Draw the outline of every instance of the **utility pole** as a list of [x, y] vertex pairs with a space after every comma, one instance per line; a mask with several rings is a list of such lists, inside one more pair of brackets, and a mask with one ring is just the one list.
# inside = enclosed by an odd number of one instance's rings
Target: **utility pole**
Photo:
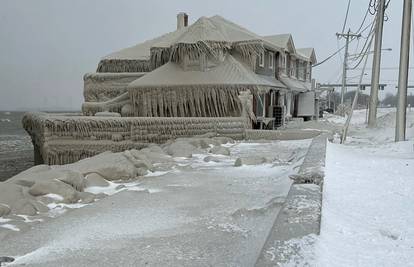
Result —
[[376, 127], [376, 121], [378, 100], [378, 96], [380, 73], [381, 56], [382, 42], [383, 28], [385, 8], [385, 0], [379, 0], [375, 29], [375, 35], [374, 54], [372, 72], [371, 85], [372, 83], [371, 89], [370, 100], [369, 104], [368, 127]]
[[[346, 140], [347, 135], [350, 123], [352, 118], [353, 112], [354, 111], [356, 106], [357, 106], [358, 98], [361, 88], [362, 82], [369, 56], [369, 53], [368, 53], [364, 55], [365, 57], [365, 59], [362, 71], [360, 77], [358, 87], [355, 93], [351, 109], [351, 111], [348, 116], [344, 127], [343, 130], [341, 141], [342, 144], [344, 144]], [[368, 45], [368, 50], [371, 46], [372, 42], [372, 37]]]
[[360, 38], [361, 36], [361, 34], [355, 34], [351, 33], [350, 28], [347, 33], [336, 33], [337, 38], [339, 38], [344, 37], [346, 42], [345, 47], [345, 51], [343, 65], [342, 83], [341, 94], [341, 105], [345, 104], [344, 103], [344, 96], [346, 89], [347, 69], [348, 54], [349, 44], [350, 40], [352, 40], [352, 38]]
[[401, 42], [400, 52], [399, 75], [398, 84], [397, 109], [396, 122], [395, 141], [405, 141], [406, 125], [406, 112], [407, 98], [408, 76], [409, 59], [410, 43], [411, 19], [412, 5], [412, 0], [404, 0], [403, 11], [402, 25]]

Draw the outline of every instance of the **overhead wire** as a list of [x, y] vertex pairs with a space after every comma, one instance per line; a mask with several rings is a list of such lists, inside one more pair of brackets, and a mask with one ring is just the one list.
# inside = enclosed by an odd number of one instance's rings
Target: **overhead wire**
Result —
[[378, 11], [377, 10], [378, 5], [377, 0], [370, 0], [369, 5], [369, 9], [368, 9], [370, 14], [372, 15], [376, 15], [374, 14]]
[[[371, 23], [371, 27], [370, 32], [367, 37], [366, 41], [361, 49], [361, 51], [359, 54], [352, 58], [353, 61], [357, 61], [359, 59], [358, 63], [349, 69], [352, 70], [358, 67], [361, 63], [364, 57], [369, 51], [368, 51], [370, 48], [368, 44], [369, 43], [371, 43], [371, 41], [374, 37], [374, 23]], [[375, 19], [374, 20], [375, 22]]]
[[[365, 55], [365, 54], [369, 53], [369, 46], [367, 46], [368, 40], [369, 40], [370, 44], [375, 35], [375, 28], [377, 21], [377, 16], [375, 16], [372, 22], [365, 27], [365, 29], [361, 32], [365, 31], [370, 25], [371, 28], [367, 37], [364, 45], [359, 56], [354, 57], [353, 60], [355, 61], [359, 59], [358, 63], [353, 66], [354, 67], [348, 68], [351, 70], [355, 70], [362, 62]], [[376, 13], [378, 10], [378, 4], [377, 0], [370, 0], [369, 6], [369, 10], [370, 8], [374, 8]], [[388, 0], [384, 7], [385, 11], [387, 9], [390, 2], [390, 0]]]
[[344, 33], [346, 26], [348, 18], [350, 8], [351, 0], [348, 0], [348, 2], [346, 14], [343, 25], [342, 32], [343, 33]]
[[[362, 62], [364, 58], [364, 56], [369, 54], [370, 51], [369, 51], [371, 48], [371, 46], [372, 45], [367, 45], [365, 49], [366, 50], [362, 50], [360, 56], [359, 61], [354, 66], [349, 68], [349, 70], [353, 70], [357, 68]], [[371, 36], [371, 38], [369, 40], [369, 44], [371, 44], [372, 41], [375, 35], [374, 35], [372, 31]]]
[[332, 54], [326, 58], [322, 61], [316, 64], [312, 65], [312, 67], [316, 67], [324, 63], [329, 60], [336, 55], [345, 48], [345, 45], [344, 45]]
[[[364, 37], [366, 40], [361, 50], [361, 54], [362, 56], [364, 50], [366, 53], [366, 47], [370, 38], [372, 34], [372, 30], [374, 23], [375, 19], [370, 23], [364, 27], [364, 25], [368, 16], [368, 14], [375, 15], [375, 14], [377, 10], [377, 0], [370, 0], [370, 2], [366, 12], [365, 13], [362, 21], [358, 29], [357, 34], [361, 34], [371, 27], [369, 34], [365, 37]], [[319, 63], [313, 65], [312, 67], [316, 67], [319, 66], [328, 61], [332, 58], [337, 55], [341, 56], [340, 52], [347, 46], [345, 45], [339, 48], [339, 43], [337, 43], [338, 49], [333, 53]], [[344, 32], [349, 14], [350, 6], [351, 1], [349, 0], [348, 3], [346, 14], [343, 26], [342, 32]], [[350, 44], [356, 38], [352, 38], [349, 42]], [[359, 63], [353, 67], [358, 67], [360, 63]], [[374, 12], [372, 12], [372, 9], [374, 9]], [[389, 2], [391, 0], [388, 0], [388, 4]]]

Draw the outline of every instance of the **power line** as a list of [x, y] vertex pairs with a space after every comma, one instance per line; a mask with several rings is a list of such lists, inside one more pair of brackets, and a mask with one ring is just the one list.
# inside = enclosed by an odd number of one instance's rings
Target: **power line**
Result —
[[[381, 67], [381, 70], [397, 70], [400, 68], [398, 67]], [[355, 70], [361, 70], [361, 68], [354, 68], [356, 69], [352, 69]], [[414, 66], [410, 67], [408, 68], [410, 69], [414, 69]], [[373, 69], [371, 68], [366, 68], [367, 70], [369, 69]]]
[[363, 57], [367, 51], [366, 46], [367, 48], [368, 41], [371, 42], [372, 37], [373, 39], [374, 30], [374, 26], [376, 21], [376, 17], [374, 17], [373, 21], [364, 28], [360, 33], [361, 34], [365, 31], [370, 27], [371, 27], [369, 32], [367, 36], [364, 44], [359, 55], [353, 59], [356, 60], [360, 57], [362, 57], [359, 63], [355, 66], [352, 68], [356, 68], [361, 62]]
[[[362, 49], [362, 52], [360, 54], [360, 59], [358, 63], [351, 68], [348, 69], [352, 70], [356, 68], [360, 65], [363, 60], [365, 55], [368, 55], [369, 51], [370, 50], [372, 41], [375, 35], [373, 33], [375, 32], [371, 31], [370, 35], [371, 35], [369, 39], [369, 45], [367, 42]], [[366, 49], [365, 47], [366, 45]]]
[[[335, 52], [322, 61], [318, 63], [313, 65], [312, 67], [316, 67], [324, 63], [329, 60], [336, 55], [345, 48], [346, 45], [344, 45]], [[352, 43], [352, 40], [351, 41]]]
[[361, 24], [356, 32], [358, 33], [362, 33], [360, 31], [365, 23], [366, 20], [368, 16], [369, 12], [369, 7], [368, 7], [363, 19], [362, 23]]
[[[357, 32], [359, 34], [361, 34], [367, 30], [370, 26], [373, 26], [373, 22], [376, 20], [373, 21], [369, 24], [363, 29], [361, 30], [366, 20], [368, 13], [372, 13], [370, 11], [371, 2], [374, 0], [370, 0], [370, 4], [368, 7], [367, 11], [364, 16], [363, 20]], [[341, 52], [346, 46], [345, 44], [344, 46], [340, 47], [339, 49], [332, 54], [320, 62], [312, 66], [312, 67], [316, 67], [326, 62]], [[344, 28], [346, 25], [347, 18], [349, 14], [350, 3], [351, 1], [349, 0], [346, 14], [346, 18], [344, 22], [344, 26], [342, 32], [344, 31]], [[370, 35], [372, 31], [372, 27], [369, 34], [366, 39], [367, 39], [363, 47], [363, 49], [364, 49], [368, 41]], [[350, 43], [355, 39], [352, 39], [348, 42]]]
[[343, 25], [342, 31], [340, 32], [344, 33], [347, 22], [348, 17], [350, 8], [351, 0], [348, 0], [348, 2], [346, 14], [345, 19]]
[[377, 11], [377, 0], [370, 0], [369, 7], [369, 12], [371, 15], [375, 15], [375, 14]]
[[343, 105], [344, 101], [344, 96], [346, 88], [346, 78], [348, 66], [347, 67], [348, 61], [348, 57], [349, 43], [356, 38], [358, 38], [357, 39], [361, 37], [361, 34], [357, 34], [351, 33], [350, 28], [347, 33], [338, 33], [336, 34], [337, 38], [345, 38], [345, 49], [343, 65], [342, 85], [341, 94], [341, 105]]

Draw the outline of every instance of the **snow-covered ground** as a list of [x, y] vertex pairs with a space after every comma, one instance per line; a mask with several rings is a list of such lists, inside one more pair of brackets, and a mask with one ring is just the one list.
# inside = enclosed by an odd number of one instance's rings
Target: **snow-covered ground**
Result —
[[[329, 143], [327, 147], [325, 178], [323, 193], [321, 228], [320, 236], [307, 236], [301, 239], [291, 241], [294, 245], [302, 248], [302, 255], [306, 259], [299, 264], [291, 261], [287, 266], [414, 266], [414, 211], [413, 207], [414, 199], [414, 112], [409, 112], [407, 119], [407, 139], [410, 141], [394, 143], [395, 109], [379, 109], [378, 129], [367, 129], [364, 124], [365, 120], [365, 110], [356, 111], [353, 118], [349, 137], [345, 145]], [[331, 123], [343, 123], [344, 119], [330, 114], [327, 119]]]
[[[49, 210], [41, 217], [44, 221], [30, 223], [30, 229], [20, 228], [16, 216], [8, 216], [0, 221], [0, 230], [7, 231], [7, 235], [0, 242], [8, 246], [0, 245], [0, 256], [12, 256], [17, 260], [11, 265], [48, 266], [210, 266], [252, 266], [256, 260], [292, 183], [288, 176], [297, 173], [311, 140], [296, 140], [294, 141], [267, 141], [252, 143], [246, 142], [228, 143], [221, 146], [229, 149], [230, 155], [213, 154], [202, 148], [190, 157], [164, 157], [172, 167], [163, 173], [151, 173], [132, 181], [107, 181], [107, 186], [86, 187], [84, 191], [93, 194], [106, 193], [108, 197], [86, 204], [80, 202], [69, 204], [62, 203], [62, 196], [50, 193], [38, 199], [43, 201], [45, 196], [52, 201], [48, 206]], [[235, 161], [239, 158], [266, 158], [265, 162], [249, 165], [235, 166]], [[91, 162], [85, 161], [61, 167], [54, 167], [53, 171], [67, 168], [76, 169], [86, 168]], [[56, 213], [53, 219], [46, 216], [52, 212]], [[25, 216], [34, 220], [35, 216]]]
[[[15, 264], [26, 264], [32, 266], [100, 266], [104, 265], [197, 266], [253, 266], [291, 186], [289, 175], [297, 173], [311, 140], [249, 143], [243, 142], [209, 146], [203, 149], [195, 147], [191, 157], [184, 157], [180, 147], [194, 142], [188, 141], [174, 145], [178, 155], [166, 154], [174, 144], [140, 153], [124, 152], [118, 156], [107, 154], [98, 157], [94, 168], [117, 176], [136, 172], [133, 166], [138, 165], [137, 157], [144, 153], [149, 158], [158, 150], [155, 159], [147, 164], [154, 165], [145, 176], [127, 181], [113, 179], [107, 181], [95, 178], [82, 190], [86, 197], [95, 196], [89, 201], [65, 202], [64, 196], [51, 192], [27, 200], [42, 202], [48, 209], [33, 216], [16, 213], [26, 206], [19, 205], [9, 215], [0, 217], [0, 256], [12, 256], [16, 258]], [[414, 211], [411, 207], [414, 202], [414, 112], [408, 112], [407, 135], [409, 141], [394, 144], [395, 109], [379, 109], [378, 129], [365, 128], [365, 110], [355, 112], [346, 145], [329, 143], [327, 147], [320, 236], [310, 235], [300, 239], [291, 239], [288, 243], [293, 248], [300, 247], [301, 255], [285, 265], [294, 266], [414, 266]], [[300, 127], [339, 132], [346, 119], [332, 115], [318, 122], [307, 122]], [[50, 177], [65, 170], [79, 170], [89, 182], [92, 161], [86, 161], [46, 170], [44, 180], [50, 182]], [[33, 187], [28, 172], [11, 180], [15, 187]], [[254, 158], [254, 165], [235, 167], [237, 158]], [[230, 155], [211, 153], [213, 147], [229, 149]], [[98, 162], [109, 156], [106, 162], [116, 165], [109, 168]], [[18, 183], [18, 178], [27, 182]], [[121, 160], [117, 162], [108, 159]]]

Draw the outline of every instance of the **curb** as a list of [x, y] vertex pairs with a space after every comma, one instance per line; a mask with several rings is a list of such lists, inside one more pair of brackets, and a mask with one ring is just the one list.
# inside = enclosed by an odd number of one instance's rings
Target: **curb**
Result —
[[327, 135], [323, 134], [318, 136], [313, 139], [308, 151], [297, 175], [293, 176], [294, 183], [291, 188], [284, 204], [276, 219], [259, 256], [256, 262], [255, 266], [279, 266], [285, 263], [292, 262], [301, 262], [303, 255], [297, 241], [302, 238], [301, 243], [305, 242], [305, 246], [313, 245], [313, 238], [304, 238], [311, 235], [318, 235], [320, 230], [321, 211], [322, 201], [322, 190], [324, 174], [323, 168], [325, 163]]

